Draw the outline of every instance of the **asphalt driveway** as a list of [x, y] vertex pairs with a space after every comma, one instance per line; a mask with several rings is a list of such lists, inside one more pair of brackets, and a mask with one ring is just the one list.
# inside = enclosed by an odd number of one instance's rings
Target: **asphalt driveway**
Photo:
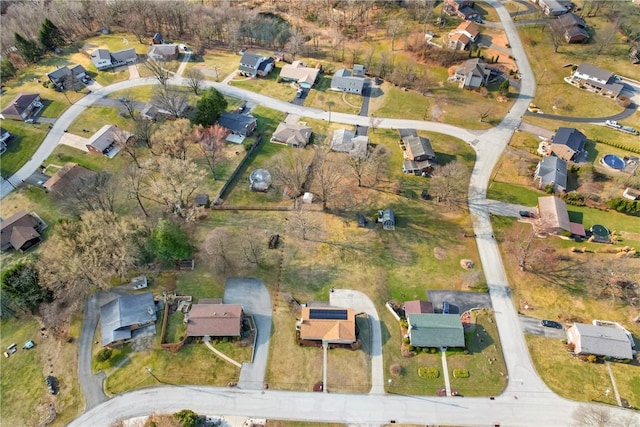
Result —
[[492, 307], [489, 293], [453, 291], [428, 291], [428, 300], [433, 303], [434, 312], [440, 313], [442, 310], [442, 305], [444, 301], [448, 301], [450, 305], [450, 314], [460, 314], [472, 308], [486, 308], [490, 309]]
[[261, 280], [253, 278], [232, 278], [227, 280], [224, 293], [223, 302], [227, 304], [238, 304], [242, 305], [245, 313], [253, 316], [257, 329], [257, 337], [255, 346], [253, 363], [243, 363], [237, 388], [250, 389], [262, 389], [264, 385], [264, 380], [268, 355], [272, 323], [272, 311], [269, 293]]
[[522, 330], [525, 333], [542, 336], [550, 338], [562, 339], [566, 338], [566, 334], [564, 329], [559, 329], [541, 326], [541, 319], [531, 317], [527, 316], [519, 315], [519, 318]]

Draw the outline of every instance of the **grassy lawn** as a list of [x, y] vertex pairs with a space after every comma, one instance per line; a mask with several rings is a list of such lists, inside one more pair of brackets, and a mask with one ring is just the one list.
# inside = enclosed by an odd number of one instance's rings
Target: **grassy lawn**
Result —
[[266, 77], [252, 78], [237, 76], [229, 82], [233, 86], [235, 86], [271, 97], [277, 99], [285, 101], [291, 101], [295, 96], [297, 89], [293, 83], [287, 82], [277, 83], [277, 79], [280, 73], [281, 66], [277, 63], [271, 73]]
[[[206, 79], [216, 81], [221, 81], [231, 73], [238, 69], [241, 56], [233, 52], [226, 50], [212, 49], [208, 49], [201, 60], [192, 60], [186, 67], [185, 73], [191, 68], [201, 69]], [[266, 57], [273, 53], [264, 51], [263, 53]], [[260, 53], [260, 51], [252, 49], [252, 52]]]
[[153, 87], [147, 86], [138, 86], [122, 91], [118, 91], [112, 93], [106, 96], [111, 99], [119, 99], [122, 97], [136, 101], [141, 102], [148, 102], [152, 98], [153, 94]]
[[330, 90], [332, 75], [320, 75], [320, 79], [309, 93], [304, 103], [306, 107], [316, 108], [329, 111], [355, 114], [359, 114], [362, 104], [362, 96], [356, 94], [352, 94], [335, 91]]
[[48, 124], [43, 123], [27, 124], [21, 122], [10, 120], [4, 120], [1, 126], [15, 136], [9, 142], [6, 151], [0, 156], [0, 171], [4, 177], [12, 175], [20, 169], [34, 154], [44, 139], [48, 131]]
[[[98, 106], [91, 106], [78, 116], [69, 127], [68, 131], [72, 133], [89, 139], [95, 132], [107, 124], [112, 124], [126, 130], [132, 131], [134, 126], [132, 121], [119, 115], [120, 110], [118, 108]], [[86, 130], [89, 132], [82, 132]]]
[[[487, 129], [497, 124], [510, 108], [512, 101], [501, 103], [494, 100], [494, 92], [490, 91], [488, 97], [483, 97], [476, 92], [459, 89], [454, 83], [443, 82], [440, 86], [431, 89], [429, 95], [424, 96], [414, 91], [404, 91], [385, 82], [381, 87], [380, 99], [373, 101], [370, 112], [379, 117], [402, 118], [420, 120], [432, 120], [472, 129]], [[490, 116], [483, 122], [479, 121], [479, 112], [490, 110]]]
[[220, 340], [216, 340], [212, 342], [213, 347], [227, 356], [236, 361], [240, 363], [245, 363], [243, 362], [251, 363], [252, 347], [248, 346], [239, 346], [237, 341], [231, 340], [227, 340], [224, 339]]
[[168, 351], [156, 348], [149, 351], [130, 354], [130, 361], [120, 368], [112, 372], [105, 381], [105, 390], [111, 395], [146, 386], [157, 385], [157, 380], [147, 373], [146, 368], [151, 368], [154, 374], [162, 383], [169, 384], [204, 385], [224, 386], [228, 383], [238, 381], [239, 369], [232, 365], [218, 358], [203, 344], [185, 345], [177, 354], [173, 354]]
[[[553, 104], [556, 98], [562, 98], [562, 107], [556, 110], [555, 114], [561, 114], [571, 116], [599, 117], [617, 113], [622, 110], [613, 100], [574, 87], [564, 82], [563, 78], [571, 74], [571, 68], [563, 68], [567, 64], [580, 64], [584, 62], [598, 66], [624, 76], [632, 76], [637, 75], [637, 71], [628, 59], [628, 44], [622, 42], [619, 35], [613, 45], [597, 55], [598, 46], [593, 43], [583, 44], [562, 44], [559, 48], [558, 54], [553, 52], [553, 46], [546, 30], [544, 31], [538, 26], [532, 27], [519, 27], [520, 36], [528, 53], [529, 60], [535, 76], [538, 76], [538, 85], [535, 97], [532, 101], [544, 112], [554, 114]], [[602, 17], [592, 18], [587, 18], [587, 25], [606, 29], [607, 25], [603, 13]], [[630, 7], [630, 12], [637, 15], [637, 8]]]
[[[447, 353], [447, 361], [451, 386], [456, 389], [464, 396], [483, 396], [500, 394], [506, 385], [506, 370], [498, 337], [497, 328], [492, 315], [483, 314], [478, 317], [476, 331], [466, 334], [466, 342], [471, 354], [465, 355], [461, 350], [453, 349]], [[436, 395], [439, 389], [445, 386], [440, 353], [427, 353], [421, 352], [411, 357], [403, 357], [400, 352], [401, 335], [399, 325], [385, 310], [384, 319], [390, 330], [386, 331], [389, 335], [387, 338], [383, 332], [383, 342], [387, 341], [383, 347], [386, 375], [392, 381], [386, 385], [388, 393], [409, 394]], [[418, 375], [418, 369], [423, 366], [437, 368], [440, 374], [438, 378], [434, 379], [423, 378]], [[467, 369], [470, 374], [469, 378], [453, 378], [453, 370], [458, 368]], [[401, 370], [399, 375], [390, 375], [390, 369], [391, 365], [399, 365]], [[488, 359], [497, 359], [490, 363]]]
[[[531, 356], [539, 372], [549, 387], [556, 393], [562, 397], [578, 401], [590, 401], [594, 399], [602, 403], [616, 405], [615, 394], [610, 392], [609, 396], [602, 395], [605, 389], [613, 389], [612, 384], [605, 364], [595, 364], [581, 361], [568, 353], [561, 341], [537, 336], [525, 335]], [[610, 363], [622, 398], [627, 399], [632, 407], [636, 408], [640, 407], [640, 389], [638, 385], [640, 378], [637, 372], [638, 367], [633, 365], [618, 363]]]

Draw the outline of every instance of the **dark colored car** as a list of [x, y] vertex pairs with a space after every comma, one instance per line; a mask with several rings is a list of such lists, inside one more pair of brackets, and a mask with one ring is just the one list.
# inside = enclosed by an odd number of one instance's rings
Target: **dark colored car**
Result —
[[527, 211], [519, 211], [519, 215], [522, 217], [530, 218], [534, 218], [535, 216], [533, 212]]
[[541, 323], [542, 326], [547, 327], [559, 329], [563, 329], [563, 326], [559, 323], [554, 321], [548, 320], [542, 320]]
[[56, 380], [54, 376], [48, 375], [45, 380], [46, 386], [47, 384], [49, 394], [54, 395], [55, 395], [57, 391], [56, 388]]
[[450, 305], [448, 301], [444, 301], [443, 304], [443, 308], [442, 313], [445, 314], [449, 314], [450, 310]]

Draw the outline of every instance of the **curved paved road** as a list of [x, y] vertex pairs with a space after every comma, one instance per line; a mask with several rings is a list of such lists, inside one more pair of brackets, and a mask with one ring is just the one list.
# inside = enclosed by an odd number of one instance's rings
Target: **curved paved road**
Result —
[[[470, 183], [469, 202], [481, 260], [490, 291], [510, 380], [506, 392], [492, 401], [485, 398], [443, 398], [390, 395], [349, 395], [247, 390], [230, 390], [212, 387], [170, 387], [139, 390], [114, 398], [92, 409], [70, 424], [81, 426], [108, 425], [115, 420], [148, 414], [153, 411], [173, 412], [187, 407], [201, 413], [223, 412], [230, 415], [250, 414], [267, 418], [381, 424], [394, 420], [403, 423], [432, 423], [454, 425], [477, 425], [562, 426], [571, 424], [571, 415], [582, 403], [567, 401], [554, 395], [538, 377], [531, 362], [515, 309], [511, 301], [509, 288], [498, 247], [492, 236], [492, 228], [484, 201], [491, 172], [513, 132], [518, 126], [535, 91], [535, 80], [513, 22], [502, 5], [495, 1], [490, 1], [498, 13], [524, 78], [521, 83], [521, 94], [508, 114], [498, 126], [486, 132], [465, 130], [446, 124], [400, 119], [376, 119], [377, 127], [425, 129], [458, 137], [475, 147], [477, 156]], [[99, 98], [112, 92], [140, 85], [158, 84], [149, 78], [122, 82], [99, 90], [69, 108], [56, 123], [36, 154], [16, 175], [15, 179], [30, 175], [54, 149], [61, 135], [74, 118]], [[223, 93], [250, 100], [277, 110], [323, 120], [328, 120], [328, 112], [296, 106], [237, 88], [209, 82]], [[368, 126], [370, 118], [332, 112], [331, 121]], [[637, 414], [614, 408], [609, 409], [636, 418]], [[183, 79], [173, 78], [170, 84], [186, 84]]]

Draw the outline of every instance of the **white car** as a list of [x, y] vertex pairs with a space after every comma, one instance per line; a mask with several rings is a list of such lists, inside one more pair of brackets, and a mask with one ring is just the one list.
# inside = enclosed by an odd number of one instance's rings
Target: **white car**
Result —
[[606, 120], [605, 123], [608, 126], [618, 129], [622, 127], [622, 126], [617, 123], [617, 121], [611, 120]]

